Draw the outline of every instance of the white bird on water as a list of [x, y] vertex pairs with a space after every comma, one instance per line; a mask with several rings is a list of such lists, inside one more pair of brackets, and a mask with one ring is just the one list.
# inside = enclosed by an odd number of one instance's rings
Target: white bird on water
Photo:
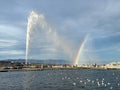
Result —
[[100, 84], [101, 83], [97, 82], [97, 85], [100, 86]]
[[112, 85], [110, 88], [111, 89], [113, 89]]
[[76, 83], [74, 81], [73, 85], [76, 86]]

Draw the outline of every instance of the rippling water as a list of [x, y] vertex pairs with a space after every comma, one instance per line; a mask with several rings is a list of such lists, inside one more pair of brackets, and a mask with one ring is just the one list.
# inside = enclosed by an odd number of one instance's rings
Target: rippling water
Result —
[[9, 72], [0, 72], [0, 90], [112, 90], [120, 90], [120, 70], [98, 70], [84, 69], [81, 69], [77, 70], [52, 70], [34, 71], [27, 71]]

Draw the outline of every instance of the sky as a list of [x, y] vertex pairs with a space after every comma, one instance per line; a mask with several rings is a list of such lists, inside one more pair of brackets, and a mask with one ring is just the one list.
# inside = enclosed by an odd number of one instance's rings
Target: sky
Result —
[[[89, 34], [86, 44], [84, 46], [83, 53], [85, 57], [81, 59], [86, 59], [91, 62], [96, 61], [100, 62], [101, 63], [108, 63], [114, 61], [120, 61], [120, 24], [119, 26], [120, 20], [120, 1], [118, 0], [90, 0], [51, 0], [53, 1], [47, 0], [9, 0], [11, 1], [5, 0], [1, 0], [0, 3], [0, 60], [11, 59], [21, 58], [25, 59], [26, 41], [26, 36], [28, 17], [31, 11], [35, 11], [40, 14], [43, 14], [48, 22], [54, 27], [59, 35], [63, 37], [69, 42], [74, 44], [72, 48], [76, 50], [75, 51], [76, 53], [79, 48], [80, 44], [86, 34]], [[42, 57], [46, 57], [44, 53], [41, 53]], [[51, 56], [51, 53], [47, 53], [48, 55], [47, 57]], [[59, 54], [58, 57], [60, 58]]]

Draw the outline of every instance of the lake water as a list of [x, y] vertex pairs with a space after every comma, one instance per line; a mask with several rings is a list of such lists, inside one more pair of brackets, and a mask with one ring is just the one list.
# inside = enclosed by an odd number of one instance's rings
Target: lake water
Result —
[[25, 71], [7, 72], [0, 72], [0, 90], [120, 90], [120, 70], [100, 70], [84, 69], [80, 69], [78, 70], [52, 70], [34, 71]]

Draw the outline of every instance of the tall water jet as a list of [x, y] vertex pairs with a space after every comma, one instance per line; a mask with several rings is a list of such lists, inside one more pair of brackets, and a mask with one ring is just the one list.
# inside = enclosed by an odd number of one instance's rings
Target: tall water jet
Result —
[[88, 34], [86, 34], [81, 44], [80, 43], [80, 48], [79, 46], [78, 52], [76, 56], [74, 61], [74, 65], [78, 65], [79, 60], [81, 56], [81, 54], [83, 50], [83, 49], [88, 37]]
[[28, 56], [29, 48], [30, 36], [30, 32], [32, 25], [31, 27], [32, 23], [32, 17], [30, 17], [34, 14], [31, 14], [33, 13], [32, 11], [30, 15], [28, 18], [27, 30], [26, 39], [26, 60], [25, 64], [29, 63], [28, 62]]
[[[28, 19], [27, 29], [26, 42], [26, 63], [25, 61], [26, 65], [28, 63], [28, 59], [29, 49], [29, 44], [30, 46], [29, 42], [30, 44], [31, 34], [33, 29], [36, 24], [37, 20], [38, 20], [38, 15], [33, 11], [32, 11], [29, 16]], [[42, 15], [40, 16], [39, 17], [44, 17]]]
[[[62, 37], [64, 36], [59, 36], [55, 29], [47, 22], [44, 16], [45, 15], [39, 14], [35, 13], [37, 12], [32, 11], [30, 14], [29, 18], [28, 19], [27, 31], [26, 40], [26, 65], [28, 62], [28, 58], [29, 54], [30, 44], [32, 36], [32, 35], [35, 31], [35, 29], [40, 31], [44, 31], [46, 34], [49, 40], [54, 44], [55, 48], [60, 49], [62, 49], [63, 50], [65, 54], [67, 54], [70, 59], [72, 60], [74, 56], [74, 50], [72, 48], [74, 45], [69, 44], [69, 42], [63, 38]], [[38, 33], [37, 33], [38, 35], [40, 34]]]
[[28, 17], [27, 31], [26, 38], [26, 60], [25, 64], [27, 65], [28, 61], [28, 54], [29, 46], [30, 34], [30, 21]]

